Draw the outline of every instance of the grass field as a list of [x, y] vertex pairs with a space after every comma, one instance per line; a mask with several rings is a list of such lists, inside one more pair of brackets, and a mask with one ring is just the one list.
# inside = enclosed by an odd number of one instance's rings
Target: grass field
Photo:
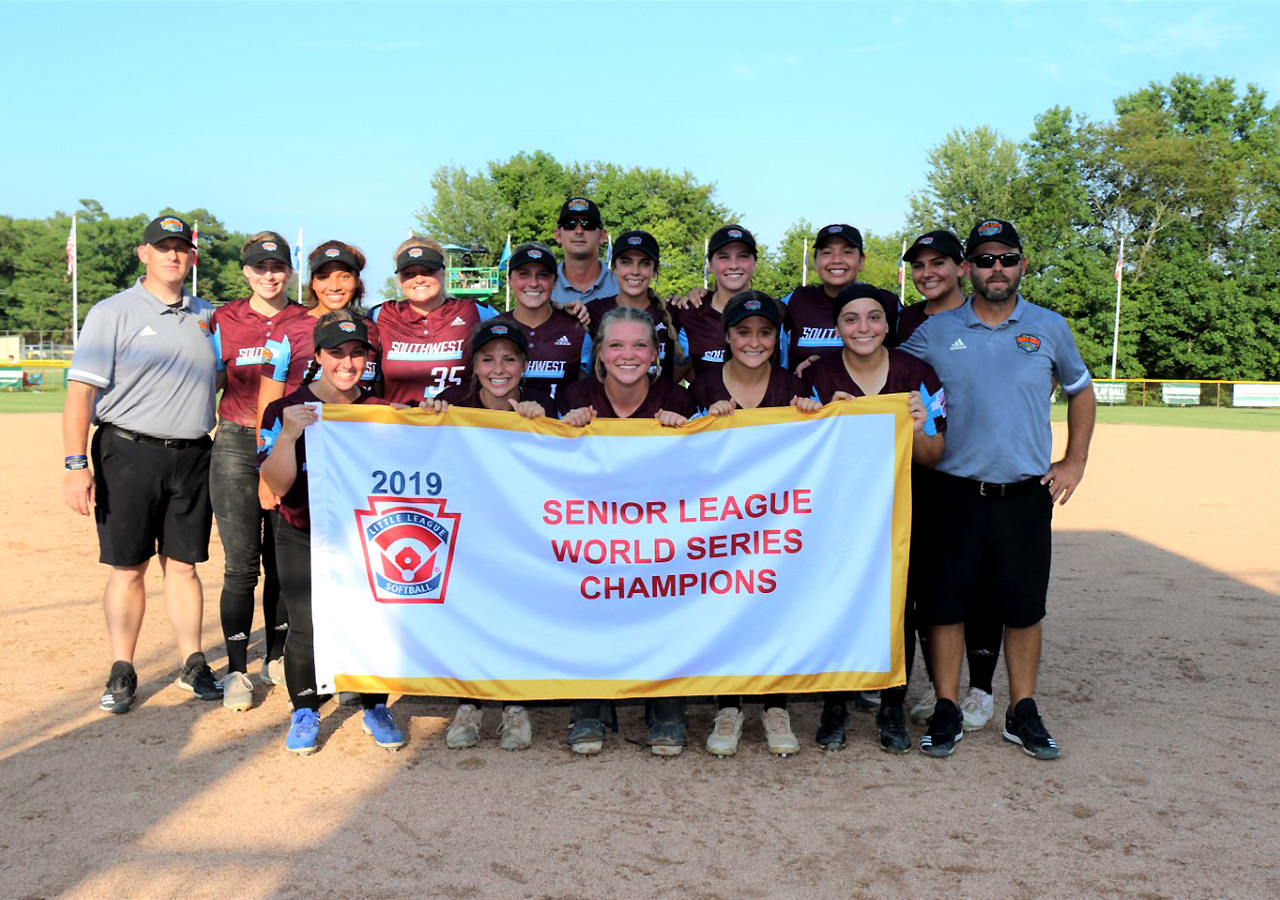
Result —
[[66, 390], [58, 388], [39, 391], [30, 390], [16, 391], [0, 391], [0, 413], [25, 413], [62, 412]]

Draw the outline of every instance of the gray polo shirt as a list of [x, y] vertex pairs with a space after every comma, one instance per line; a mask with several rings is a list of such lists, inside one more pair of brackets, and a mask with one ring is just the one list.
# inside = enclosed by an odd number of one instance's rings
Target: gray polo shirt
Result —
[[600, 297], [616, 296], [619, 292], [615, 275], [610, 267], [602, 263], [600, 275], [588, 290], [582, 292], [566, 280], [563, 261], [557, 266], [557, 277], [552, 293], [552, 300], [563, 305], [577, 301], [585, 303]]
[[898, 348], [930, 363], [945, 387], [948, 425], [945, 454], [936, 468], [951, 475], [989, 482], [1011, 483], [1046, 474], [1051, 460], [1050, 402], [1054, 377], [1069, 396], [1090, 386], [1091, 378], [1081, 358], [1067, 322], [1059, 314], [1028, 302], [1019, 294], [1010, 317], [993, 329], [975, 315], [970, 300], [960, 307], [931, 316]]
[[93, 420], [98, 424], [108, 423], [156, 437], [194, 439], [206, 434], [213, 428], [216, 387], [216, 357], [208, 330], [213, 311], [211, 304], [184, 291], [181, 303], [171, 308], [148, 291], [140, 278], [133, 286], [94, 305], [87, 314], [67, 377], [99, 389]]

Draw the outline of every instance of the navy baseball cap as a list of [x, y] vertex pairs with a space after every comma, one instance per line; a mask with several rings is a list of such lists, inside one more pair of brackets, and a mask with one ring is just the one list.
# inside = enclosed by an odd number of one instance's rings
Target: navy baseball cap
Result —
[[602, 227], [602, 218], [598, 207], [592, 200], [582, 197], [571, 197], [562, 206], [557, 221], [558, 225], [563, 225], [567, 220], [581, 218], [591, 222], [597, 228]]
[[532, 242], [519, 245], [512, 254], [509, 261], [509, 271], [513, 271], [523, 265], [531, 263], [541, 265], [553, 274], [557, 272], [557, 261], [551, 249], [543, 244]]
[[723, 326], [726, 331], [750, 316], [763, 316], [777, 327], [781, 328], [781, 312], [778, 302], [767, 293], [755, 290], [742, 292], [732, 297], [726, 305], [722, 315]]
[[655, 264], [659, 264], [659, 246], [657, 240], [648, 232], [641, 230], [629, 230], [622, 233], [614, 244], [610, 263], [611, 267], [615, 266], [620, 253], [630, 250], [638, 250], [650, 258]]
[[144, 231], [144, 244], [155, 244], [170, 238], [180, 239], [189, 245], [194, 246], [192, 229], [186, 222], [176, 216], [167, 215], [154, 218], [146, 227]]
[[707, 254], [708, 259], [720, 248], [730, 243], [739, 242], [745, 243], [753, 256], [757, 256], [757, 246], [754, 238], [750, 231], [735, 223], [730, 223], [716, 230], [709, 239]]
[[396, 256], [395, 269], [397, 273], [408, 267], [419, 266], [434, 270], [444, 269], [444, 259], [442, 254], [434, 248], [423, 246], [410, 246]]
[[991, 242], [1001, 243], [1021, 251], [1022, 245], [1019, 236], [1011, 223], [996, 219], [986, 219], [974, 226], [969, 235], [966, 245], [966, 255], [971, 255], [976, 247], [984, 243]]
[[472, 335], [471, 340], [471, 353], [475, 354], [488, 343], [500, 339], [508, 340], [515, 344], [521, 353], [527, 358], [529, 351], [528, 340], [523, 330], [519, 325], [495, 319], [491, 319], [479, 325]]
[[322, 266], [331, 262], [339, 263], [353, 272], [359, 272], [362, 268], [348, 246], [337, 242], [326, 242], [327, 245], [322, 245], [311, 252], [308, 259], [308, 268], [313, 273]]
[[257, 263], [268, 259], [278, 261], [284, 264], [288, 267], [292, 266], [290, 249], [277, 240], [267, 238], [250, 244], [242, 254], [242, 264], [251, 266]]
[[357, 341], [368, 347], [372, 346], [369, 341], [367, 327], [364, 320], [353, 318], [325, 323], [318, 323], [315, 327], [313, 333], [313, 342], [315, 349], [332, 349], [350, 341]]
[[857, 228], [846, 224], [830, 224], [818, 230], [813, 243], [815, 251], [824, 243], [831, 239], [838, 238], [844, 240], [860, 251], [864, 250], [863, 238]]
[[934, 230], [918, 236], [901, 258], [909, 263], [914, 261], [916, 254], [925, 249], [931, 249], [959, 263], [964, 262], [964, 250], [958, 237], [948, 230]]
[[884, 311], [888, 330], [886, 338], [887, 345], [895, 335], [899, 308], [898, 299], [893, 293], [863, 282], [855, 282], [841, 289], [832, 302], [832, 310], [833, 320], [838, 320], [840, 313], [849, 302], [858, 299], [872, 299], [879, 303]]

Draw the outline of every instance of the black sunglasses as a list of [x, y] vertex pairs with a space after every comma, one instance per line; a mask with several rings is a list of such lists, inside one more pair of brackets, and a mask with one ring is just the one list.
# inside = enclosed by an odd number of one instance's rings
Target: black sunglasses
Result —
[[1009, 252], [1001, 254], [993, 254], [987, 253], [969, 257], [972, 264], [981, 269], [991, 269], [998, 260], [1002, 267], [1007, 269], [1017, 267], [1022, 258], [1020, 253]]
[[580, 226], [585, 231], [594, 231], [599, 229], [599, 224], [584, 218], [571, 218], [563, 220], [559, 223], [560, 228], [571, 231]]

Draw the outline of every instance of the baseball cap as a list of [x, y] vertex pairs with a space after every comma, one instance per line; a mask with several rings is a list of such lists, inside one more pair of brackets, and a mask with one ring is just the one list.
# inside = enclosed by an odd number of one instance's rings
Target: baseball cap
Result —
[[643, 253], [658, 264], [660, 255], [658, 241], [649, 233], [642, 230], [629, 230], [622, 233], [614, 244], [610, 266], [614, 266], [620, 253], [630, 250], [637, 250]]
[[371, 347], [365, 322], [359, 319], [344, 319], [317, 324], [313, 333], [313, 341], [315, 349], [332, 349], [350, 341], [358, 341], [367, 347]]
[[512, 323], [492, 319], [480, 324], [473, 333], [471, 339], [471, 353], [477, 353], [484, 346], [493, 340], [504, 339], [513, 342], [523, 355], [527, 357], [529, 350], [528, 340], [522, 328]]
[[269, 238], [251, 243], [242, 253], [242, 263], [250, 266], [268, 259], [278, 261], [289, 267], [293, 266], [289, 248], [278, 241]]
[[934, 230], [918, 236], [902, 257], [903, 261], [910, 263], [921, 250], [931, 249], [959, 263], [964, 261], [964, 250], [957, 236], [948, 230]]
[[183, 220], [175, 216], [167, 215], [156, 217], [146, 227], [144, 233], [144, 244], [155, 244], [163, 240], [171, 238], [179, 238], [194, 247], [194, 242], [191, 227]]
[[863, 239], [858, 229], [848, 224], [830, 224], [818, 230], [815, 237], [813, 246], [815, 250], [828, 240], [835, 238], [843, 239], [860, 251], [864, 250]]
[[757, 255], [757, 248], [755, 240], [750, 231], [735, 223], [730, 223], [716, 230], [709, 239], [707, 251], [708, 259], [720, 248], [730, 243], [739, 242], [746, 244], [753, 256]]
[[557, 221], [559, 225], [569, 219], [578, 218], [583, 218], [591, 222], [597, 227], [602, 227], [602, 218], [598, 207], [593, 201], [582, 197], [573, 197], [565, 201], [562, 206]]
[[847, 304], [856, 299], [872, 299], [878, 302], [884, 311], [888, 329], [886, 344], [890, 343], [895, 333], [899, 309], [898, 298], [893, 293], [863, 282], [855, 282], [841, 289], [832, 302], [832, 312], [833, 320], [838, 320], [840, 313]]
[[430, 269], [438, 270], [444, 268], [444, 260], [442, 254], [434, 248], [422, 246], [410, 246], [397, 255], [394, 270], [398, 273], [405, 268], [412, 266], [420, 266]]
[[557, 261], [552, 251], [545, 244], [530, 242], [518, 246], [512, 254], [509, 261], [509, 270], [513, 271], [523, 265], [532, 263], [540, 265], [555, 274], [557, 269]]
[[308, 261], [308, 268], [313, 273], [320, 267], [330, 262], [336, 262], [342, 264], [353, 272], [358, 272], [362, 269], [355, 256], [347, 246], [338, 242], [327, 242], [327, 245], [322, 245], [311, 252]]
[[969, 235], [966, 245], [966, 255], [970, 255], [977, 246], [987, 242], [998, 242], [1022, 251], [1022, 246], [1019, 236], [1011, 223], [996, 219], [986, 219], [974, 226]]
[[766, 292], [750, 290], [737, 294], [728, 301], [722, 314], [723, 327], [726, 331], [750, 316], [763, 316], [777, 327], [781, 328], [781, 313], [778, 302]]

